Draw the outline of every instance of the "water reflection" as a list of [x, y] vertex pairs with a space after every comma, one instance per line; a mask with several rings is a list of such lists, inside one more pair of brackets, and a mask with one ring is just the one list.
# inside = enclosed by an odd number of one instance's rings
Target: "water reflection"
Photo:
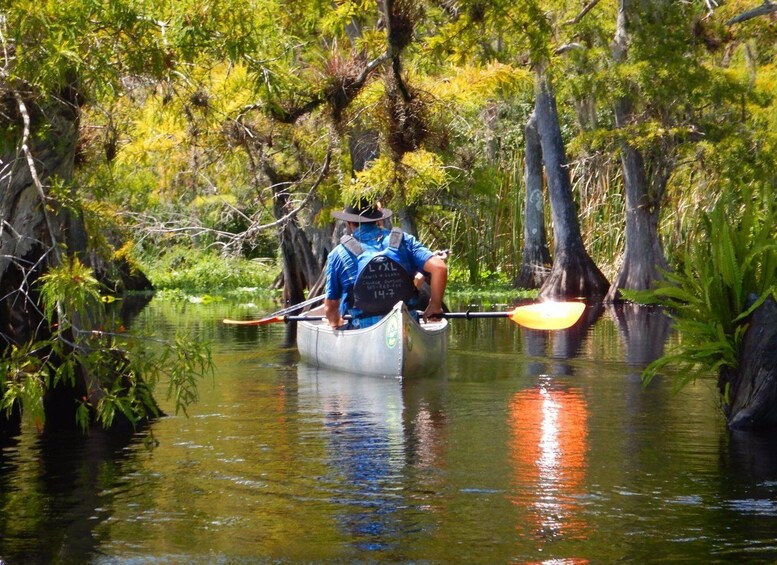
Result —
[[160, 445], [150, 454], [141, 446], [142, 434], [125, 447], [111, 445], [99, 437], [70, 438], [29, 428], [4, 446], [0, 459], [0, 560], [9, 563], [253, 563], [257, 562], [346, 563], [571, 563], [575, 558], [604, 563], [769, 561], [775, 559], [774, 536], [777, 526], [777, 446], [771, 437], [726, 433], [725, 422], [715, 410], [716, 394], [699, 385], [672, 395], [670, 374], [644, 389], [638, 378], [639, 369], [663, 349], [665, 322], [638, 308], [591, 310], [580, 325], [564, 332], [531, 332], [500, 320], [476, 320], [452, 324], [448, 373], [438, 378], [404, 382], [337, 373], [298, 365], [296, 350], [284, 348], [285, 325], [256, 328], [225, 327], [220, 320], [241, 314], [236, 305], [153, 304], [133, 324], [162, 332], [185, 329], [214, 342], [215, 379], [202, 385], [202, 397], [188, 418], [172, 415], [151, 424]]
[[549, 384], [516, 393], [509, 403], [508, 414], [511, 437], [509, 446], [516, 492], [512, 499], [521, 511], [516, 526], [521, 537], [531, 537], [551, 541], [562, 537], [566, 539], [584, 539], [588, 533], [586, 523], [579, 516], [580, 499], [584, 493], [584, 482], [587, 466], [588, 410], [586, 402], [580, 390], [556, 390]]
[[419, 479], [426, 482], [434, 478], [429, 472], [444, 465], [444, 453], [443, 448], [447, 439], [448, 416], [445, 407], [444, 388], [445, 380], [437, 377], [432, 378], [402, 381], [402, 391], [404, 407], [403, 422], [405, 437], [405, 444], [406, 463], [421, 472], [418, 475]]
[[664, 354], [664, 348], [671, 330], [671, 319], [659, 307], [649, 307], [626, 303], [614, 303], [607, 306], [609, 311], [616, 323], [620, 333], [626, 344], [626, 362], [630, 365], [644, 367]]
[[340, 507], [336, 520], [348, 533], [357, 549], [364, 551], [387, 550], [397, 543], [401, 526], [396, 515], [397, 509], [403, 505], [403, 495], [401, 487], [402, 472], [405, 462], [405, 445], [402, 417], [403, 413], [402, 382], [397, 379], [376, 378], [336, 372], [299, 364], [298, 369], [298, 395], [301, 412], [320, 418], [326, 432], [328, 462], [325, 480], [333, 486], [332, 501]]
[[[589, 336], [591, 329], [601, 317], [604, 311], [604, 306], [600, 303], [588, 304], [582, 316], [571, 328], [562, 331], [546, 332], [542, 332], [552, 340], [552, 357], [558, 359], [568, 359], [576, 357], [581, 353], [584, 343]], [[564, 374], [570, 374], [565, 371]]]
[[585, 539], [588, 535], [586, 521], [580, 517], [580, 500], [585, 493], [585, 481], [587, 465], [589, 409], [581, 388], [554, 384], [554, 377], [574, 375], [572, 364], [563, 362], [578, 355], [590, 333], [589, 329], [601, 315], [601, 309], [589, 307], [581, 320], [573, 328], [552, 333], [524, 330], [523, 337], [524, 351], [529, 358], [547, 358], [548, 348], [552, 351], [552, 363], [536, 361], [527, 363], [526, 370], [529, 376], [537, 377], [536, 386], [513, 393], [508, 405], [508, 416], [510, 458], [513, 466], [514, 492], [511, 499], [520, 512], [516, 527], [521, 538], [539, 539], [546, 542], [556, 539]]
[[111, 515], [116, 482], [117, 470], [126, 459], [128, 438], [115, 438], [97, 428], [88, 437], [76, 432], [57, 432], [50, 430], [36, 438], [33, 442], [21, 441], [5, 447], [2, 459], [4, 477], [11, 469], [24, 480], [17, 480], [12, 486], [3, 484], [0, 494], [0, 540], [13, 541], [1, 544], [0, 563], [3, 557], [18, 563], [85, 563], [97, 554], [101, 541], [95, 529]]

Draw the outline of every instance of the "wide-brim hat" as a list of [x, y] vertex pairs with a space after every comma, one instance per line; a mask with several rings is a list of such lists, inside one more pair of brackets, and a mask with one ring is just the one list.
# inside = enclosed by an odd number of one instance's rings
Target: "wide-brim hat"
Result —
[[359, 223], [369, 223], [384, 220], [392, 216], [393, 212], [389, 209], [380, 207], [380, 204], [373, 204], [363, 199], [356, 204], [346, 206], [342, 212], [331, 212], [334, 218], [348, 222]]

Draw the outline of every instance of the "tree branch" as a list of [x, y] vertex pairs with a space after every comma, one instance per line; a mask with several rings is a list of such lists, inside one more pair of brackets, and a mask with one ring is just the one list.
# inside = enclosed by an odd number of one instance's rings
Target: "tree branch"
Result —
[[28, 142], [30, 135], [30, 126], [31, 122], [27, 108], [20, 94], [14, 90], [14, 95], [18, 108], [23, 119], [23, 135], [21, 145], [21, 149], [25, 156], [32, 180], [38, 191], [41, 201], [41, 211], [45, 220], [51, 241], [57, 263], [61, 263], [61, 253], [59, 249], [54, 226], [48, 211], [48, 198], [38, 175], [36, 166], [32, 155], [29, 149]]
[[777, 3], [773, 2], [770, 0], [764, 0], [763, 4], [757, 7], [742, 13], [730, 19], [725, 24], [729, 26], [746, 21], [750, 19], [777, 12]]
[[584, 18], [586, 14], [598, 4], [599, 0], [591, 0], [576, 17], [571, 20], [564, 22], [564, 25], [573, 25], [578, 23]]
[[[217, 239], [212, 245], [217, 245], [224, 249], [240, 249], [245, 241], [249, 240], [262, 231], [277, 227], [290, 220], [295, 216], [308, 204], [329, 171], [333, 149], [329, 147], [323, 164], [315, 181], [302, 200], [291, 210], [272, 222], [264, 224], [255, 224], [254, 217], [249, 217], [233, 207], [231, 209], [252, 224], [245, 231], [238, 233], [227, 232], [199, 225], [193, 225], [190, 218], [169, 219], [157, 218], [144, 214], [125, 212], [124, 216], [132, 219], [141, 235], [139, 241], [143, 241], [146, 237], [158, 235], [184, 235], [188, 238], [209, 234]], [[304, 177], [296, 181], [276, 183], [276, 189], [278, 184], [296, 185], [303, 181]]]

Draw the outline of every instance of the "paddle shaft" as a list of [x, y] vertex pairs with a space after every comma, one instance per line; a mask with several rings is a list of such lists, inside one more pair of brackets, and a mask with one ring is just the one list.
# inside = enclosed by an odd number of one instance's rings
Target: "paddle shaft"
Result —
[[285, 317], [291, 313], [322, 301], [326, 296], [320, 295], [297, 304], [292, 305], [288, 307], [273, 313], [259, 320], [240, 320], [224, 319], [222, 323], [230, 325], [253, 326], [257, 326], [286, 321]]
[[464, 312], [447, 312], [442, 315], [446, 318], [466, 319], [479, 318], [500, 318], [509, 317], [513, 312], [495, 311], [497, 312], [469, 311]]
[[289, 314], [295, 311], [317, 303], [321, 301], [325, 298], [325, 295], [319, 295], [309, 299], [297, 304], [292, 305], [288, 307], [268, 315], [264, 318], [272, 318]]
[[[508, 318], [515, 323], [527, 328], [543, 330], [559, 330], [571, 327], [581, 316], [585, 308], [585, 304], [578, 302], [563, 302], [555, 303], [549, 302], [520, 306], [511, 311], [484, 312], [480, 311], [450, 312], [444, 312], [441, 317], [448, 318], [468, 319], [483, 318]], [[224, 320], [224, 323], [244, 325], [262, 325], [280, 322], [315, 321], [325, 320], [326, 316], [294, 315], [285, 314], [266, 318], [262, 320], [244, 321]], [[351, 316], [345, 316], [344, 319], [351, 319]]]
[[[468, 311], [464, 312], [444, 312], [441, 317], [448, 318], [466, 319], [475, 318], [503, 318], [511, 316], [512, 312], [477, 312]], [[280, 321], [288, 322], [305, 321], [319, 321], [325, 319], [325, 316], [293, 315], [285, 315]], [[349, 320], [353, 318], [351, 315], [344, 315], [342, 319]], [[420, 316], [423, 313], [418, 310]]]

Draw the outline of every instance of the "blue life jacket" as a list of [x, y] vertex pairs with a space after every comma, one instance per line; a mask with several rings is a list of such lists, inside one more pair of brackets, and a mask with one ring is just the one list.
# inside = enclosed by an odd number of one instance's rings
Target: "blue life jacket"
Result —
[[399, 252], [403, 238], [403, 232], [397, 227], [390, 232], [388, 245], [385, 249], [379, 250], [372, 247], [363, 247], [360, 242], [350, 235], [343, 236], [339, 242], [355, 257], [357, 264], [357, 276], [354, 285], [348, 292], [346, 302], [349, 310], [358, 310], [365, 316], [383, 315], [388, 312], [401, 300], [407, 303], [412, 301], [416, 294], [413, 278], [404, 265], [406, 261]]

